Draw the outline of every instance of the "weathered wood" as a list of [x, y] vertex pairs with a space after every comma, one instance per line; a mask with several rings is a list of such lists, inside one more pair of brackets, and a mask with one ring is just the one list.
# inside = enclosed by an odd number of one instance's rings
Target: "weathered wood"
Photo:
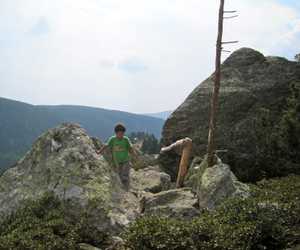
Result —
[[168, 146], [161, 149], [161, 153], [169, 152], [169, 151], [173, 150], [179, 155], [181, 155], [181, 159], [180, 161], [178, 173], [176, 183], [176, 187], [179, 188], [183, 186], [185, 176], [186, 176], [188, 168], [189, 162], [192, 152], [192, 139], [191, 139], [187, 137], [186, 138], [179, 140], [172, 144]]
[[192, 140], [188, 138], [187, 140], [186, 138], [183, 144], [183, 147], [181, 159], [180, 161], [178, 174], [176, 184], [176, 188], [180, 188], [183, 186], [184, 180], [188, 170], [189, 161], [191, 156], [192, 150]]
[[185, 142], [185, 141], [190, 140], [191, 140], [190, 138], [186, 137], [186, 138], [178, 140], [172, 144], [168, 146], [164, 147], [161, 149], [161, 153], [170, 152], [168, 151], [174, 150], [178, 155], [182, 155], [183, 146]]
[[215, 73], [214, 86], [213, 92], [211, 100], [210, 119], [209, 126], [208, 145], [207, 149], [208, 157], [208, 165], [209, 167], [213, 166], [214, 163], [215, 143], [216, 118], [217, 114], [218, 102], [219, 91], [221, 78], [221, 62], [222, 44], [223, 30], [224, 12], [224, 8], [225, 0], [220, 0], [219, 16], [218, 27], [218, 35], [216, 49]]

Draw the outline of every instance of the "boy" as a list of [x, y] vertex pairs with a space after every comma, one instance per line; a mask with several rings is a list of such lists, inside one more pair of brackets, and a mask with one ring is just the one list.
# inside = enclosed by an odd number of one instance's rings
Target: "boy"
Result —
[[115, 135], [110, 137], [106, 144], [99, 150], [96, 153], [101, 154], [104, 150], [108, 148], [111, 150], [112, 154], [113, 162], [119, 174], [122, 183], [127, 191], [129, 190], [129, 186], [130, 182], [129, 176], [131, 164], [130, 162], [129, 153], [134, 154], [132, 155], [136, 156], [136, 153], [128, 137], [124, 136], [126, 129], [124, 125], [120, 123], [115, 126], [114, 131], [115, 131]]

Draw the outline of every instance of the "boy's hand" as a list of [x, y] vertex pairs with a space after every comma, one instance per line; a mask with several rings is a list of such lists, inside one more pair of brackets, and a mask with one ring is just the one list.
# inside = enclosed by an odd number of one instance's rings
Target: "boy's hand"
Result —
[[107, 145], [103, 145], [102, 148], [101, 148], [98, 150], [96, 150], [96, 153], [100, 155], [101, 155], [103, 151], [107, 148]]

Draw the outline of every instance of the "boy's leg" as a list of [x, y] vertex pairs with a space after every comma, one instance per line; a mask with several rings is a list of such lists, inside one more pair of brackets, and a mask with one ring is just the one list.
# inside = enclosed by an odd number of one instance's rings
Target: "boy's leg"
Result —
[[130, 183], [130, 170], [131, 166], [130, 162], [126, 162], [126, 163], [119, 164], [119, 174], [121, 181], [124, 186], [126, 191], [130, 190], [129, 189]]

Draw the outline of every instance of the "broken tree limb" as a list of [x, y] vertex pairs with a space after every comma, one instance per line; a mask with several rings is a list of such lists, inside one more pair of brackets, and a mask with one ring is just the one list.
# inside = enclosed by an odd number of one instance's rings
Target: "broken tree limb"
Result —
[[191, 139], [187, 137], [186, 138], [179, 140], [172, 144], [168, 146], [161, 149], [161, 153], [170, 152], [168, 151], [174, 150], [177, 154], [181, 155], [181, 158], [180, 162], [179, 167], [176, 184], [176, 187], [179, 188], [183, 186], [184, 179], [187, 173], [189, 162], [191, 156], [192, 150], [192, 139]]
[[180, 188], [183, 187], [184, 180], [188, 170], [189, 161], [191, 156], [192, 148], [192, 140], [188, 138], [188, 139], [185, 140], [183, 146], [182, 154], [179, 166], [179, 169], [176, 184], [176, 188]]

